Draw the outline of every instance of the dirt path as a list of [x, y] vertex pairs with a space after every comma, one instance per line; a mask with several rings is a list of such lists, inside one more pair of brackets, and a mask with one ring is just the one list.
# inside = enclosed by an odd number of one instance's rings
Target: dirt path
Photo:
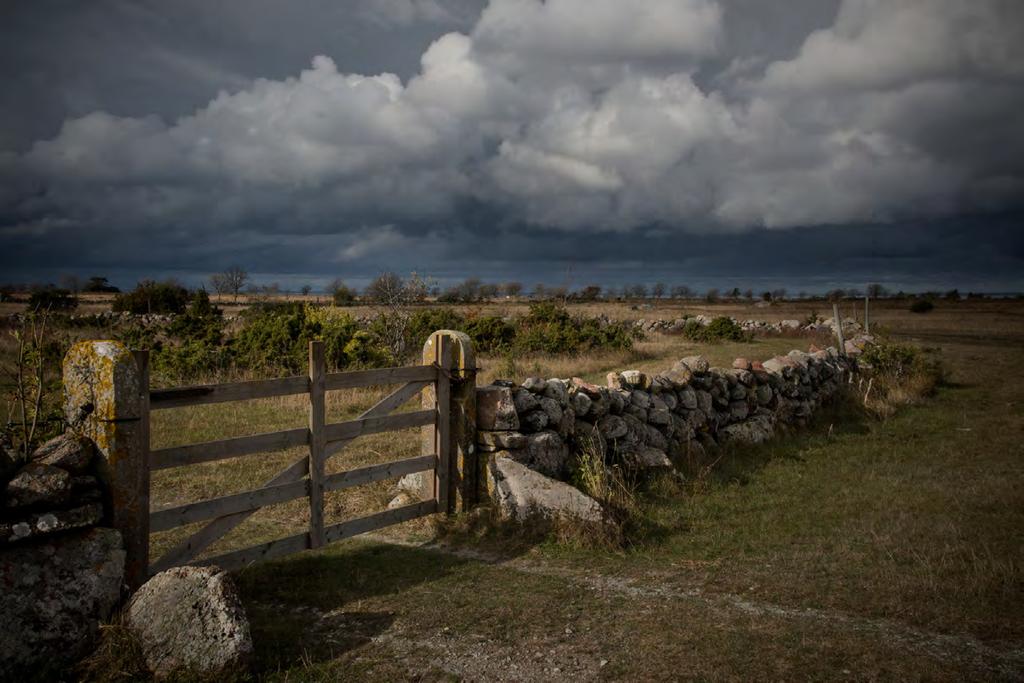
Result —
[[[969, 671], [980, 678], [1016, 680], [1024, 677], [1024, 650], [1012, 646], [996, 647], [983, 643], [971, 635], [934, 633], [891, 620], [868, 618], [833, 610], [797, 608], [750, 600], [740, 595], [705, 591], [699, 588], [684, 589], [656, 581], [628, 579], [543, 563], [523, 557], [507, 558], [462, 548], [453, 548], [433, 543], [415, 544], [375, 535], [372, 540], [494, 565], [526, 574], [562, 579], [599, 597], [623, 596], [643, 601], [680, 601], [701, 606], [723, 619], [744, 616], [791, 623], [814, 624], [859, 635], [902, 650], [932, 659], [941, 666]], [[582, 659], [570, 649], [512, 646], [506, 643], [447, 638], [443, 632], [430, 637], [411, 638], [401, 634], [383, 633], [374, 640], [400, 651], [426, 650], [435, 654], [432, 664], [444, 671], [473, 680], [544, 680], [558, 674], [592, 679], [603, 666], [603, 661]]]

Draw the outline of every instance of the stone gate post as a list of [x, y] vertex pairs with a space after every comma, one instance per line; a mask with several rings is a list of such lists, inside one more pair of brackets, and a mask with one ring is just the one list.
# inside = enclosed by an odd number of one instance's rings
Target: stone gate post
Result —
[[107, 508], [111, 513], [110, 524], [122, 534], [126, 552], [125, 577], [131, 591], [137, 588], [147, 579], [149, 536], [148, 392], [148, 367], [140, 368], [133, 354], [121, 343], [114, 341], [84, 341], [75, 344], [68, 352], [63, 363], [63, 376], [66, 420], [72, 430], [90, 438], [95, 443], [99, 456], [98, 471], [108, 497]]

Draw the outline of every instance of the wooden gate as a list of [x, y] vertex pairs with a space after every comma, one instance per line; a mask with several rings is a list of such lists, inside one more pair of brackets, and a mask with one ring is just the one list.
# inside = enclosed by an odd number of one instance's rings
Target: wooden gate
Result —
[[[269, 558], [298, 552], [447, 509], [451, 460], [449, 405], [452, 350], [449, 338], [440, 336], [434, 364], [326, 374], [323, 342], [310, 342], [308, 376], [144, 391], [149, 403], [143, 407], [143, 431], [148, 448], [148, 414], [152, 410], [300, 394], [309, 394], [309, 427], [154, 450], [147, 459], [151, 471], [179, 467], [306, 445], [309, 452], [264, 484], [261, 488], [150, 512], [149, 532], [160, 532], [209, 519], [208, 523], [147, 567], [149, 576], [179, 564], [217, 565], [229, 570]], [[324, 493], [425, 471], [433, 472], [433, 497], [422, 501], [332, 525], [324, 525]], [[308, 497], [310, 508], [310, 523], [308, 531], [220, 555], [196, 559], [203, 551], [263, 507]], [[416, 427], [424, 427], [423, 454], [416, 457], [325, 475], [325, 462], [359, 436]], [[402, 383], [400, 387], [353, 420], [326, 424], [325, 395], [330, 390]], [[422, 410], [391, 414], [397, 408], [428, 387]], [[148, 387], [148, 362], [144, 355], [138, 357], [143, 387]]]

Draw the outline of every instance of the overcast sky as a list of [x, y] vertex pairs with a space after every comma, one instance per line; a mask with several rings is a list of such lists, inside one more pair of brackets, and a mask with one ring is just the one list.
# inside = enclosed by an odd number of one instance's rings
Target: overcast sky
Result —
[[64, 273], [107, 275], [123, 286], [142, 276], [175, 276], [193, 284], [234, 263], [290, 287], [340, 276], [358, 284], [383, 269], [426, 273], [443, 281], [467, 276], [573, 285], [663, 281], [699, 287], [787, 287], [812, 291], [879, 281], [902, 287], [1024, 291], [1024, 2], [1017, 0], [422, 0], [36, 1], [0, 4], [0, 280], [54, 280]]

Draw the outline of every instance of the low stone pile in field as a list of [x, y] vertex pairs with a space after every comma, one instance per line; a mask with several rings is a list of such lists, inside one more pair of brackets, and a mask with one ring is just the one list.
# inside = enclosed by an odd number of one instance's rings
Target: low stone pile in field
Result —
[[0, 643], [0, 680], [15, 680], [30, 673], [36, 679], [41, 672], [57, 672], [87, 653], [97, 635], [100, 621], [108, 617], [120, 598], [124, 574], [125, 555], [120, 532], [100, 526], [107, 517], [102, 489], [96, 469], [98, 458], [92, 441], [67, 432], [36, 449], [26, 464], [10, 451], [0, 452], [0, 615]]
[[[828, 332], [835, 333], [835, 321], [831, 318], [817, 318], [813, 321], [803, 322], [793, 319], [772, 322], [752, 319], [742, 320], [730, 317], [729, 319], [744, 331], [753, 334], [790, 334]], [[688, 323], [695, 322], [706, 327], [713, 321], [714, 317], [697, 315], [691, 317], [672, 319], [641, 319], [634, 321], [633, 326], [645, 333], [677, 334], [682, 332]], [[858, 334], [862, 328], [858, 321], [845, 318], [842, 322], [844, 332], [848, 335]]]
[[[833, 348], [791, 353], [760, 362], [737, 358], [731, 368], [713, 368], [701, 355], [682, 359], [669, 370], [652, 377], [635, 370], [609, 373], [606, 386], [593, 385], [578, 378], [562, 379], [529, 378], [520, 385], [501, 380], [477, 390], [477, 442], [480, 450], [488, 454], [488, 483], [492, 497], [505, 514], [520, 518], [532, 509], [593, 518], [595, 504], [566, 483], [579, 456], [584, 453], [633, 471], [667, 470], [704, 461], [708, 449], [727, 442], [760, 443], [771, 438], [778, 424], [802, 426], [817, 408], [835, 395], [840, 385], [855, 368], [854, 357], [870, 338], [860, 337], [847, 343], [848, 356], [842, 356]], [[536, 485], [520, 480], [524, 475], [536, 480], [536, 474], [548, 478], [545, 491], [538, 494]]]

